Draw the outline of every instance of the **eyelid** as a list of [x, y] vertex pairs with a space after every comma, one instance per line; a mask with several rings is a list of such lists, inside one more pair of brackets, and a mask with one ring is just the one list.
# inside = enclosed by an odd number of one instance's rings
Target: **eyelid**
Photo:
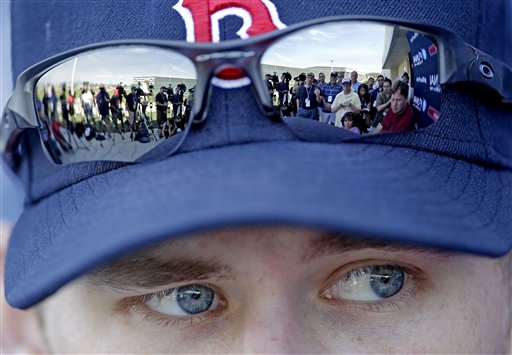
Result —
[[154, 297], [158, 297], [165, 293], [170, 293], [182, 286], [185, 286], [191, 284], [198, 284], [198, 282], [189, 282], [177, 286], [146, 294], [124, 298], [118, 303], [117, 311], [124, 313], [134, 313], [141, 314], [145, 320], [153, 321], [165, 328], [169, 327], [170, 328], [177, 326], [190, 326], [211, 318], [221, 315], [227, 307], [228, 303], [226, 298], [217, 286], [206, 283], [199, 283], [206, 286], [213, 290], [218, 298], [218, 309], [208, 311], [194, 315], [180, 316], [166, 315], [150, 308], [146, 303], [147, 302]]
[[[325, 284], [319, 293], [319, 297], [330, 304], [339, 305], [344, 305], [370, 312], [390, 312], [399, 310], [402, 306], [406, 305], [419, 293], [423, 291], [430, 286], [430, 279], [426, 272], [414, 266], [394, 261], [374, 259], [369, 259], [350, 263], [339, 268], [329, 275]], [[376, 301], [358, 301], [339, 298], [337, 300], [330, 292], [341, 279], [350, 273], [363, 268], [372, 266], [391, 266], [400, 268], [405, 273], [406, 278], [402, 288], [398, 293], [388, 298]]]

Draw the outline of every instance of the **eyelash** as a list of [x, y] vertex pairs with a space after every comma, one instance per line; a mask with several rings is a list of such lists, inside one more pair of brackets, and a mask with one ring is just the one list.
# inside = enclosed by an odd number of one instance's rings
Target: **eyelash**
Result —
[[122, 300], [118, 309], [121, 311], [137, 313], [142, 314], [144, 321], [149, 321], [163, 328], [184, 327], [192, 326], [210, 318], [216, 314], [220, 314], [227, 307], [227, 302], [220, 292], [215, 287], [208, 285], [217, 294], [220, 299], [219, 301], [220, 309], [208, 311], [196, 315], [184, 316], [168, 316], [153, 310], [145, 304], [154, 297], [161, 295], [169, 294], [179, 287], [172, 288], [162, 291], [126, 298]]
[[[327, 286], [319, 293], [319, 297], [330, 304], [337, 305], [343, 305], [361, 311], [372, 313], [380, 313], [395, 312], [400, 310], [411, 302], [416, 296], [417, 291], [423, 289], [428, 280], [425, 273], [415, 267], [400, 265], [384, 261], [367, 260], [359, 262], [355, 264], [346, 265], [334, 272], [328, 280]], [[333, 285], [344, 277], [365, 267], [378, 266], [385, 266], [396, 267], [403, 271], [406, 276], [403, 286], [396, 294], [387, 299], [366, 302], [341, 299], [337, 299], [330, 297], [326, 297], [326, 293]], [[213, 310], [198, 314], [184, 317], [172, 316], [163, 315], [149, 308], [146, 304], [150, 299], [159, 295], [172, 292], [175, 288], [148, 294], [126, 298], [120, 302], [119, 310], [138, 313], [143, 315], [143, 321], [149, 321], [163, 328], [186, 327], [192, 326], [200, 323], [222, 313], [227, 307], [227, 301], [217, 288], [210, 285], [207, 285], [213, 289], [220, 299], [220, 309]]]
[[[384, 261], [367, 260], [369, 261], [361, 261], [354, 264], [345, 265], [340, 269], [336, 270], [329, 279], [328, 284], [320, 293], [320, 298], [323, 298], [325, 301], [335, 305], [343, 304], [357, 310], [361, 310], [365, 312], [378, 313], [396, 312], [402, 309], [402, 307], [407, 306], [416, 296], [417, 291], [423, 289], [428, 281], [427, 276], [420, 270], [414, 267], [396, 264]], [[365, 267], [371, 267], [374, 266], [385, 266], [396, 267], [403, 271], [406, 277], [402, 287], [396, 294], [388, 298], [377, 301], [357, 301], [342, 299], [335, 299], [331, 297], [326, 297], [327, 292], [333, 285], [344, 277]]]
[[154, 312], [149, 309], [147, 309], [143, 319], [146, 321], [150, 321], [164, 328], [183, 327], [191, 326], [199, 323], [208, 318], [208, 311], [204, 314], [192, 316], [184, 318], [171, 318], [163, 316], [156, 314], [150, 314]]

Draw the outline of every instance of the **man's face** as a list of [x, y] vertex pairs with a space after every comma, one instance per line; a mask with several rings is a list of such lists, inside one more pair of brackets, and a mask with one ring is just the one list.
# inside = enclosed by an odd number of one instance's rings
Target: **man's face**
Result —
[[352, 91], [350, 83], [344, 83], [343, 85], [343, 89], [345, 94], [349, 94]]
[[60, 353], [244, 353], [356, 353], [394, 352], [407, 353], [505, 353], [510, 323], [510, 279], [504, 275], [503, 259], [490, 259], [352, 239], [324, 232], [288, 227], [247, 227], [201, 234], [184, 239], [179, 239], [130, 256], [70, 284], [42, 304], [40, 309], [45, 330], [52, 351]]
[[379, 77], [377, 78], [378, 86], [381, 87], [382, 87], [384, 82], [384, 78], [383, 77]]
[[336, 76], [330, 76], [330, 82], [333, 86], [334, 85], [337, 83], [338, 79], [338, 77]]
[[371, 90], [373, 87], [374, 83], [374, 79], [372, 78], [371, 77], [368, 81], [368, 86]]
[[358, 73], [354, 71], [351, 74], [351, 80], [354, 84], [357, 81], [358, 77]]
[[311, 85], [313, 83], [314, 77], [315, 76], [307, 75], [306, 78], [306, 84]]
[[403, 96], [400, 92], [396, 92], [392, 94], [391, 99], [391, 108], [394, 113], [397, 113], [402, 112], [405, 107], [407, 103], [407, 98]]
[[390, 86], [389, 82], [384, 82], [383, 85], [383, 91], [386, 96], [389, 96], [391, 92], [391, 84]]
[[320, 73], [318, 78], [319, 82], [325, 82], [325, 75], [324, 73]]

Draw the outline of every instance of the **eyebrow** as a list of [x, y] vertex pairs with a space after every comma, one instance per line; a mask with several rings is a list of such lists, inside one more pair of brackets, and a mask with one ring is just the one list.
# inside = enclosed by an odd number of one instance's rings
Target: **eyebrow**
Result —
[[382, 251], [408, 253], [418, 255], [425, 255], [437, 258], [447, 258], [452, 254], [443, 250], [437, 250], [433, 248], [423, 247], [415, 245], [387, 242], [363, 236], [348, 236], [337, 233], [331, 233], [327, 232], [311, 240], [307, 249], [302, 258], [306, 263], [318, 258], [330, 255], [335, 255], [367, 249], [377, 249]]
[[151, 289], [162, 287], [170, 284], [195, 280], [204, 280], [214, 278], [228, 278], [232, 277], [232, 272], [230, 268], [217, 262], [197, 259], [192, 259], [180, 257], [174, 257], [168, 260], [164, 260], [152, 256], [147, 252], [140, 252], [131, 256], [127, 257], [106, 265], [94, 271], [88, 275], [88, 279], [96, 286], [107, 286], [118, 290]]
[[[173, 255], [169, 260], [164, 257], [154, 257], [154, 252], [158, 247], [138, 252], [106, 265], [90, 273], [87, 279], [95, 286], [106, 286], [117, 290], [152, 289], [160, 288], [171, 284], [195, 280], [199, 281], [211, 279], [227, 279], [234, 278], [232, 268], [216, 261], [203, 259], [199, 256], [195, 257], [185, 257]], [[312, 239], [305, 245], [305, 249], [301, 258], [305, 264], [322, 257], [347, 253], [367, 249], [377, 249], [381, 251], [409, 253], [415, 255], [426, 255], [437, 258], [447, 258], [451, 253], [444, 251], [411, 245], [385, 242], [371, 238], [355, 236], [348, 236], [341, 234], [327, 232]], [[170, 242], [166, 248], [171, 256], [175, 245], [181, 245], [175, 242]]]

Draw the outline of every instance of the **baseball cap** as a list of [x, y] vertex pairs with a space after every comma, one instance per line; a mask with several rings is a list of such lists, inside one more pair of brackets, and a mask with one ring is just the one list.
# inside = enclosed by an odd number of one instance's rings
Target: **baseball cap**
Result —
[[336, 72], [331, 72], [330, 76], [333, 77], [338, 77], [338, 73]]
[[[312, 130], [312, 123], [296, 119], [285, 122], [273, 122], [263, 115], [256, 104], [250, 86], [232, 89], [213, 86], [208, 118], [199, 128], [191, 131], [180, 150], [172, 156], [139, 164], [97, 161], [65, 166], [52, 165], [45, 157], [37, 134], [28, 132], [23, 141], [25, 155], [17, 172], [28, 194], [25, 209], [13, 231], [7, 255], [5, 288], [8, 301], [15, 307], [27, 308], [42, 300], [70, 281], [117, 257], [146, 246], [206, 229], [238, 225], [287, 224], [379, 238], [386, 241], [415, 244], [497, 257], [507, 253], [512, 246], [512, 153], [510, 109], [471, 98], [472, 92], [465, 88], [449, 87], [444, 96], [444, 118], [426, 129], [403, 135], [394, 134], [364, 137], [356, 143], [340, 142], [338, 135], [349, 134], [332, 127]], [[495, 37], [496, 24], [489, 25], [478, 15], [484, 11], [490, 16], [503, 13], [504, 3], [469, 1], [459, 2], [415, 1], [405, 7], [398, 1], [382, 10], [381, 6], [353, 1], [344, 6], [345, 13], [397, 17], [444, 26], [464, 36], [465, 40], [504, 60], [512, 57]], [[49, 47], [43, 31], [37, 31], [45, 23], [28, 15], [34, 13], [52, 20], [57, 29], [64, 19], [58, 16], [57, 5], [19, 2], [13, 2], [13, 64], [15, 74], [39, 60], [67, 49], [101, 40], [121, 38], [127, 34], [111, 31], [106, 39], [104, 27], [78, 32], [98, 12], [104, 13], [102, 4], [65, 3], [78, 29], [63, 41], [55, 39]], [[166, 23], [165, 39], [187, 40], [187, 25], [177, 11], [170, 10], [167, 1], [155, 1], [152, 5], [167, 11], [156, 11], [130, 3], [107, 16], [113, 28], [132, 19], [140, 24], [137, 36], [162, 39], [162, 34], [155, 24]], [[300, 21], [310, 6], [318, 4], [318, 16], [329, 16], [336, 12], [337, 1], [307, 1], [286, 5], [274, 1], [277, 14], [289, 24]], [[218, 32], [221, 39], [233, 39], [239, 28], [239, 22], [226, 19]], [[455, 10], [462, 5], [468, 10], [462, 14]], [[467, 14], [475, 14], [469, 23]]]
[[346, 83], [350, 84], [351, 82], [351, 80], [349, 78], [345, 77], [344, 77], [341, 82], [343, 84], [348, 84]]

